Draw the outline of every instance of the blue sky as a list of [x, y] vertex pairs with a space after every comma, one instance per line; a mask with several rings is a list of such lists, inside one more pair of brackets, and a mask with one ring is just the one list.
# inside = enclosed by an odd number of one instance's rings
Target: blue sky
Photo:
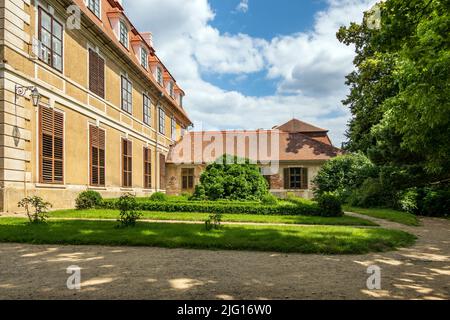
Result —
[[[224, 33], [235, 34], [244, 33], [252, 37], [264, 39], [268, 41], [277, 36], [297, 33], [302, 31], [306, 32], [311, 29], [314, 23], [314, 17], [317, 12], [326, 8], [326, 2], [322, 0], [310, 0], [304, 1], [282, 0], [277, 1], [269, 0], [254, 0], [248, 3], [248, 11], [245, 12], [237, 8], [240, 2], [236, 0], [211, 0], [210, 3], [215, 15], [215, 19], [211, 21], [211, 25]], [[237, 90], [247, 95], [260, 96], [274, 94], [277, 88], [275, 80], [268, 81], [266, 77], [266, 72], [262, 71], [250, 74], [245, 77], [238, 75], [219, 75], [209, 72], [203, 72], [203, 76], [205, 80], [226, 90]]]
[[195, 130], [238, 129], [270, 128], [289, 120], [294, 116], [300, 119], [330, 130], [330, 135], [335, 145], [339, 146], [345, 139], [345, 132], [350, 113], [341, 103], [348, 92], [344, 77], [353, 70], [354, 49], [338, 42], [335, 35], [340, 26], [362, 21], [363, 12], [375, 4], [374, 0], [166, 0], [124, 0], [125, 10], [139, 30], [153, 32], [155, 50], [186, 93], [185, 107], [195, 125]]
[[211, 25], [222, 31], [232, 33], [246, 33], [253, 37], [265, 38], [267, 40], [279, 35], [289, 34], [307, 30], [313, 26], [315, 13], [326, 8], [326, 2], [322, 0], [280, 0], [276, 1], [270, 0], [253, 0], [248, 2], [248, 11], [244, 12], [236, 9], [240, 1], [238, 0], [211, 0], [210, 4], [216, 14], [216, 16]]

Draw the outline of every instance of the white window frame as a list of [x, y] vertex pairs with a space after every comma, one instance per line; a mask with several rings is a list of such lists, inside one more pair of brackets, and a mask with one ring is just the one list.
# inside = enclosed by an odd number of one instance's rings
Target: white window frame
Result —
[[[166, 115], [164, 109], [160, 106], [159, 105], [158, 112], [158, 132], [161, 134], [165, 135], [166, 131], [165, 123], [165, 119]], [[161, 120], [162, 117], [162, 122]]]
[[[88, 9], [93, 13], [100, 19], [101, 19], [102, 11], [102, 2], [101, 0], [85, 0], [85, 3]], [[91, 5], [91, 1], [93, 2], [97, 2], [98, 4], [98, 11], [99, 9], [98, 15], [95, 11], [95, 7], [93, 8], [91, 8], [90, 3]]]
[[[147, 70], [148, 70], [148, 52], [144, 47], [140, 47], [140, 62], [143, 67]], [[145, 54], [145, 60], [143, 60], [144, 56]]]
[[[126, 114], [132, 115], [133, 113], [133, 83], [129, 77], [127, 75], [121, 74], [120, 83], [121, 92], [120, 90], [121, 98], [121, 103], [120, 107], [122, 111], [128, 113]], [[131, 99], [130, 104], [131, 110], [128, 110], [128, 105], [126, 111], [123, 107], [124, 100], [123, 97], [123, 88], [124, 90], [123, 83], [123, 79], [126, 79], [131, 86], [131, 91], [129, 92], [131, 95]], [[127, 87], [127, 91], [128, 93], [128, 89]]]
[[[128, 49], [129, 47], [129, 30], [127, 25], [124, 20], [120, 20], [119, 23], [119, 41], [124, 47]], [[123, 39], [122, 40], [122, 36], [123, 34], [125, 38]], [[127, 32], [122, 32], [124, 30]]]
[[157, 66], [156, 69], [156, 81], [161, 85], [163, 85], [163, 72], [161, 67], [159, 66]]
[[171, 139], [175, 141], [176, 139], [176, 120], [174, 116], [172, 116], [171, 119]]

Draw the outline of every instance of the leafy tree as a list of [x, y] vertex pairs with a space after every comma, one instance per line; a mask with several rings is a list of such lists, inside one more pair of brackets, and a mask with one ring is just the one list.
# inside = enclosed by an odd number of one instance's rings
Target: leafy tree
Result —
[[200, 183], [196, 188], [193, 198], [205, 200], [219, 200], [223, 199], [232, 200], [262, 200], [268, 193], [268, 183], [261, 174], [257, 165], [251, 164], [248, 159], [242, 159], [225, 155], [212, 164], [208, 165], [200, 178]]
[[364, 23], [359, 24], [353, 23], [348, 27], [342, 27], [337, 34], [338, 39], [345, 44], [355, 46], [356, 56], [354, 61], [355, 71], [347, 76], [347, 84], [350, 88], [350, 93], [342, 103], [350, 108], [353, 117], [349, 124], [347, 149], [354, 151], [363, 151], [380, 169], [381, 182], [389, 180], [391, 184], [404, 188], [422, 183], [446, 180], [450, 177], [450, 69], [450, 0], [388, 0], [379, 4], [381, 12], [381, 29], [371, 29]]
[[348, 154], [334, 158], [326, 162], [321, 168], [314, 180], [315, 188], [315, 195], [319, 196], [325, 193], [333, 192], [344, 203], [354, 190], [360, 187], [367, 178], [376, 176], [378, 172], [376, 168], [367, 157], [360, 153], [356, 154]]

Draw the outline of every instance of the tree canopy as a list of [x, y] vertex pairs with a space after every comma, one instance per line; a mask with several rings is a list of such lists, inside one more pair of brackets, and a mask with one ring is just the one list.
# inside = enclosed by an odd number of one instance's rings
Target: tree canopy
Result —
[[350, 108], [353, 116], [349, 124], [346, 148], [351, 151], [362, 151], [376, 164], [381, 167], [381, 174], [394, 179], [399, 186], [405, 187], [419, 183], [443, 181], [450, 178], [450, 6], [450, 0], [388, 0], [377, 5], [381, 12], [381, 28], [371, 28], [367, 23], [355, 24], [341, 28], [336, 36], [343, 44], [355, 46], [356, 56], [354, 61], [355, 71], [347, 76], [347, 84], [350, 88], [350, 93], [342, 103]]

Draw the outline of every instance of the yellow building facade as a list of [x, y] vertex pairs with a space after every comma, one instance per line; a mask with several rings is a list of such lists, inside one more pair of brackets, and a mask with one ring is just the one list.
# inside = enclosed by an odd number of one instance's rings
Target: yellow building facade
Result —
[[76, 196], [83, 190], [96, 190], [106, 197], [112, 197], [127, 192], [142, 196], [158, 191], [165, 191], [165, 159], [171, 146], [192, 123], [182, 105], [184, 93], [156, 54], [149, 33], [139, 33], [126, 16], [120, 0], [2, 0], [0, 4], [0, 95], [0, 140], [0, 212], [13, 212], [17, 210], [17, 202], [25, 196], [37, 195], [52, 203], [54, 208], [73, 208]]

